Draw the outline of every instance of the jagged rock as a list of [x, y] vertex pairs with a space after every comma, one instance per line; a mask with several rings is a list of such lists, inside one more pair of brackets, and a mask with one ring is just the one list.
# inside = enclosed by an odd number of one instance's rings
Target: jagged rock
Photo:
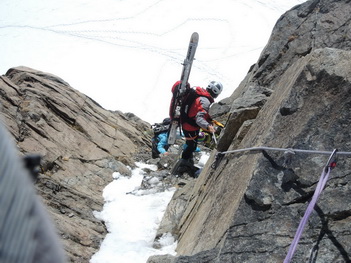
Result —
[[176, 238], [177, 238], [179, 234], [179, 230], [178, 228], [180, 220], [184, 213], [187, 204], [190, 199], [191, 193], [195, 183], [195, 179], [190, 177], [191, 178], [186, 178], [177, 180], [177, 186], [178, 190], [177, 190], [169, 204], [158, 229], [156, 236], [156, 242], [163, 234], [170, 233]]
[[176, 258], [175, 256], [167, 255], [163, 255], [159, 256], [153, 256], [149, 257], [149, 260], [148, 258], [147, 263], [175, 263]]
[[224, 151], [228, 150], [229, 147], [237, 133], [243, 124], [245, 122], [249, 120], [255, 119], [260, 109], [259, 107], [251, 107], [247, 108], [243, 108], [236, 110], [232, 112], [228, 121], [226, 124], [226, 127], [221, 136], [219, 142], [218, 140], [217, 150], [221, 152]]
[[11, 68], [5, 75], [0, 77], [1, 107], [2, 119], [17, 143], [19, 151], [24, 154], [33, 153], [42, 155], [41, 172], [36, 183], [37, 191], [42, 197], [56, 225], [63, 242], [67, 254], [71, 262], [88, 262], [92, 255], [100, 248], [100, 244], [106, 233], [105, 225], [93, 216], [94, 210], [100, 211], [103, 205], [102, 190], [111, 181], [113, 172], [119, 172], [126, 175], [130, 174], [128, 167], [134, 165], [133, 155], [144, 149], [149, 149], [151, 144], [150, 137], [144, 132], [151, 126], [134, 116], [108, 111], [104, 109], [91, 99], [70, 87], [68, 83], [54, 75], [23, 67]]
[[265, 103], [270, 95], [272, 94], [272, 90], [256, 85], [250, 85], [247, 89], [239, 98], [235, 99], [231, 105], [231, 112], [232, 112], [239, 109], [245, 108], [256, 107], [261, 108]]
[[[169, 232], [178, 238], [177, 256], [164, 255], [150, 257], [148, 263], [225, 262], [282, 262], [292, 241], [299, 222], [313, 193], [328, 156], [291, 153], [290, 148], [330, 151], [335, 148], [345, 151], [351, 150], [349, 127], [351, 123], [351, 71], [350, 0], [311, 0], [293, 8], [279, 19], [266, 46], [257, 62], [249, 70], [247, 75], [230, 97], [212, 106], [211, 111], [215, 118], [227, 123], [221, 135], [217, 151], [235, 150], [257, 146], [283, 147], [287, 152], [260, 151], [225, 154], [214, 170], [211, 165], [217, 155], [215, 150], [197, 179], [170, 177], [166, 158], [154, 160], [159, 171], [146, 171], [142, 186], [147, 191], [156, 185], [155, 192], [171, 186], [178, 187], [162, 221], [157, 237]], [[0, 79], [0, 89], [3, 119], [22, 153], [39, 153], [43, 154], [42, 173], [38, 178], [37, 187], [55, 221], [71, 262], [86, 262], [97, 249], [106, 232], [104, 225], [93, 217], [93, 211], [102, 208], [101, 190], [112, 180], [111, 174], [115, 171], [126, 173], [135, 160], [147, 161], [151, 156], [150, 126], [130, 113], [112, 112], [102, 109], [96, 102], [74, 90], [64, 80], [49, 74], [22, 67], [11, 70]], [[349, 228], [351, 221], [350, 157], [341, 156], [310, 218], [292, 262], [351, 262], [351, 237]]]
[[[232, 103], [228, 123], [221, 136], [217, 150], [221, 151], [263, 146], [331, 151], [335, 148], [346, 151], [351, 151], [349, 128], [351, 124], [351, 50], [350, 21], [349, 16], [351, 9], [350, 1], [312, 0], [295, 7], [283, 15], [276, 24], [269, 41], [256, 64], [251, 67], [248, 74], [229, 99]], [[178, 232], [177, 263], [190, 262], [283, 262], [298, 226], [328, 158], [324, 155], [294, 154], [288, 157], [282, 152], [256, 151], [237, 154], [226, 154], [215, 170], [210, 167], [216, 154], [214, 151], [189, 195], [186, 207], [176, 228]], [[292, 262], [351, 262], [351, 234], [346, 226], [351, 224], [350, 201], [350, 158], [344, 157], [339, 159], [338, 165], [334, 170], [307, 225]], [[240, 117], [252, 108], [256, 113], [249, 117]], [[162, 262], [153, 257], [153, 262]]]
[[[176, 262], [278, 262], [283, 261], [308, 201], [311, 196], [327, 158], [322, 156], [301, 155], [295, 154], [287, 167], [284, 155], [276, 152], [261, 154], [227, 155], [216, 170], [209, 169], [211, 159], [205, 170], [197, 180], [182, 218], [178, 226], [179, 230], [178, 253], [187, 257], [179, 256]], [[348, 128], [351, 123], [351, 117], [348, 109], [351, 104], [351, 99], [342, 95], [351, 93], [350, 72], [346, 68], [351, 68], [351, 52], [333, 49], [320, 49], [296, 62], [282, 77], [270, 99], [262, 108], [243, 139], [235, 148], [245, 148], [260, 145], [276, 147], [328, 150], [335, 148], [350, 149]], [[333, 258], [342, 262], [349, 262], [350, 236], [344, 227], [350, 220], [349, 198], [344, 196], [351, 191], [348, 183], [350, 160], [344, 157], [342, 163], [333, 171], [334, 175], [320, 200], [315, 212], [306, 228], [303, 242], [298, 246], [297, 261], [304, 262], [310, 259], [328, 262]], [[281, 109], [294, 108], [290, 115]], [[339, 202], [341, 197], [343, 201], [344, 205]]]
[[232, 102], [230, 98], [227, 98], [222, 100], [217, 103], [213, 103], [210, 108], [210, 114], [212, 118], [224, 123], [226, 114], [230, 111], [231, 105]]
[[269, 87], [274, 90], [277, 85], [273, 85], [279, 80], [279, 76], [283, 74], [295, 61], [305, 56], [315, 49], [328, 47], [346, 50], [351, 50], [350, 36], [347, 32], [349, 27], [349, 16], [350, 6], [349, 1], [345, 0], [336, 2], [332, 0], [314, 0], [312, 1], [307, 1], [303, 4], [294, 8], [282, 16], [276, 24], [269, 41], [253, 70], [254, 79], [262, 86]]

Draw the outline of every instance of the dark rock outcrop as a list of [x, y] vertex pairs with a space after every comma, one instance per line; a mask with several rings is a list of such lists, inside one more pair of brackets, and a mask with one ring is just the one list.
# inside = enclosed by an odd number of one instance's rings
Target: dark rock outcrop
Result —
[[[219, 142], [217, 151], [223, 151], [262, 146], [327, 151], [338, 150], [351, 152], [349, 128], [351, 124], [351, 36], [350, 1], [311, 0], [290, 10], [279, 19], [266, 46], [257, 63], [252, 66], [248, 74], [230, 98], [226, 99], [225, 105], [231, 105], [229, 112], [223, 111], [223, 103], [212, 110], [225, 115], [228, 120]], [[212, 262], [283, 262], [300, 221], [311, 198], [328, 156], [317, 154], [295, 154], [288, 159], [284, 152], [267, 151], [226, 154], [216, 169], [210, 168], [216, 153], [215, 151], [185, 200], [182, 194], [179, 203], [188, 203], [172, 232], [178, 237], [177, 257], [153, 256], [148, 262]], [[341, 156], [306, 226], [292, 262], [351, 262], [351, 237], [349, 227], [351, 223], [350, 194], [350, 172], [351, 158]]]
[[0, 77], [0, 98], [2, 121], [13, 136], [20, 152], [24, 154], [40, 154], [42, 158], [40, 177], [36, 180], [36, 187], [55, 222], [66, 252], [71, 262], [88, 262], [92, 255], [100, 248], [100, 243], [107, 233], [104, 224], [95, 218], [93, 214], [95, 210], [100, 211], [103, 205], [102, 190], [112, 179], [112, 172], [127, 174], [131, 171], [126, 167], [134, 165], [133, 156], [143, 151], [149, 151], [151, 143], [149, 133], [150, 125], [142, 121], [132, 114], [125, 114], [105, 110], [90, 98], [73, 89], [69, 84], [54, 75], [23, 67], [11, 68], [6, 74]]

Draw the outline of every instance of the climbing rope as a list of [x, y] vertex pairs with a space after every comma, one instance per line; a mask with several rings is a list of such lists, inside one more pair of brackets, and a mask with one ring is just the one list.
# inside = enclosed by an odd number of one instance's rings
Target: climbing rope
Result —
[[329, 177], [331, 171], [336, 165], [336, 161], [335, 157], [336, 157], [337, 150], [334, 150], [331, 155], [327, 163], [327, 164], [323, 170], [320, 178], [311, 201], [308, 206], [302, 219], [301, 220], [295, 235], [294, 239], [291, 244], [288, 252], [284, 261], [284, 263], [289, 263], [291, 260], [293, 256], [301, 236], [305, 226], [310, 216], [319, 197], [319, 196], [324, 188], [327, 181]]
[[308, 220], [310, 215], [314, 209], [314, 207], [319, 197], [327, 182], [331, 171], [336, 165], [336, 161], [337, 155], [351, 156], [351, 152], [342, 152], [335, 150], [331, 151], [306, 150], [300, 149], [286, 148], [262, 147], [256, 147], [240, 149], [228, 151], [220, 152], [216, 153], [215, 160], [211, 166], [213, 169], [217, 168], [220, 162], [226, 154], [243, 152], [252, 151], [281, 151], [289, 155], [297, 153], [313, 154], [330, 155], [330, 156], [323, 170], [313, 196], [307, 208], [303, 217], [300, 222], [294, 238], [291, 244], [288, 252], [284, 261], [284, 263], [290, 263], [291, 260], [294, 254], [303, 231], [306, 224]]
[[[228, 151], [218, 152], [215, 157], [215, 159], [211, 166], [214, 170], [215, 169], [217, 168], [220, 162], [226, 154], [236, 153], [254, 151], [263, 151], [261, 150], [270, 151], [280, 151], [285, 153], [286, 154], [293, 154], [298, 153], [313, 154], [330, 155], [334, 152], [332, 151], [328, 151], [308, 150], [289, 148], [279, 148], [271, 147], [261, 146], [259, 147], [255, 147], [239, 149]], [[339, 155], [351, 156], [351, 152], [340, 152], [338, 151], [334, 154]]]

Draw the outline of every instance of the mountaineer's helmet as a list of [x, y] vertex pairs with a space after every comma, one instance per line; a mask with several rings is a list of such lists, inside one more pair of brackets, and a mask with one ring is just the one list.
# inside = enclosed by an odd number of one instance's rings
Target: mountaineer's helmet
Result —
[[223, 89], [223, 85], [220, 82], [216, 81], [211, 81], [208, 85], [206, 89], [210, 94], [213, 98], [217, 98], [220, 93], [221, 93]]

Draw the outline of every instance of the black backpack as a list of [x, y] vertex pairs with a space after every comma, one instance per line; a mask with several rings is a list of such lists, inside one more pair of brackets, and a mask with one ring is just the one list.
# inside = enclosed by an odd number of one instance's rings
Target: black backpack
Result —
[[154, 123], [156, 124], [152, 125], [153, 132], [154, 134], [152, 140], [152, 157], [153, 159], [158, 158], [160, 153], [157, 148], [158, 142], [159, 144], [158, 135], [162, 133], [168, 132], [169, 128], [170, 125], [168, 124], [158, 123]]
[[196, 123], [195, 119], [188, 116], [188, 112], [190, 108], [196, 99], [197, 98], [201, 96], [192, 88], [189, 88], [183, 98], [181, 107], [180, 111], [181, 121], [183, 123], [188, 123], [193, 126], [198, 126]]

